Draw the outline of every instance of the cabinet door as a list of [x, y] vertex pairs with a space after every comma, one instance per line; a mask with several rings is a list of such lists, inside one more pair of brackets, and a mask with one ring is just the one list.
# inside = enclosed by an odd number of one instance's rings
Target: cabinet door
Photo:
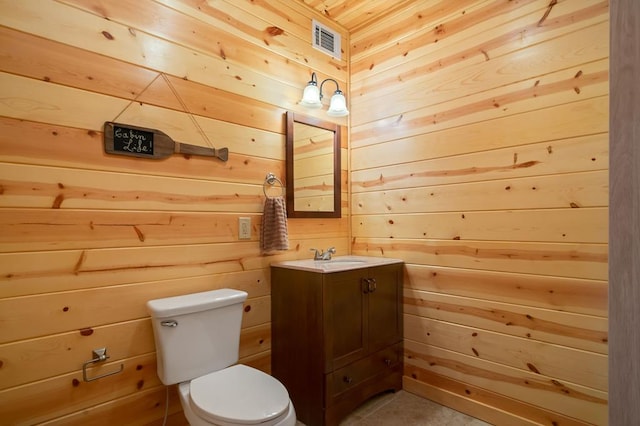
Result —
[[325, 373], [329, 372], [342, 367], [364, 356], [367, 351], [367, 339], [366, 335], [367, 327], [367, 302], [361, 281], [361, 277], [365, 270], [356, 270], [344, 272], [325, 274], [323, 294], [323, 300], [325, 316], [325, 327], [324, 331], [325, 345]]
[[402, 317], [400, 307], [402, 303], [402, 278], [400, 265], [388, 265], [369, 269], [369, 280], [375, 280], [372, 286], [373, 291], [368, 292], [368, 328], [369, 352], [374, 352], [387, 346], [402, 341]]

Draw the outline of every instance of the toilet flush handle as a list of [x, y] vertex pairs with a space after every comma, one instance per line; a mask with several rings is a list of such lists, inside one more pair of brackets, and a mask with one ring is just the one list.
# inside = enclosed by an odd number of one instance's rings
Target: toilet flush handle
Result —
[[178, 322], [175, 320], [165, 320], [161, 321], [161, 326], [170, 327], [176, 327], [178, 326]]

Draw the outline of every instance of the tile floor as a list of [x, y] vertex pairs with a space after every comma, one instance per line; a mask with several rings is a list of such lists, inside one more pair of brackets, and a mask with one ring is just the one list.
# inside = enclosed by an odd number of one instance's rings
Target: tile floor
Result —
[[[372, 398], [357, 409], [339, 425], [342, 426], [393, 426], [397, 425], [408, 426], [488, 426], [489, 424], [477, 419], [404, 391], [393, 393], [385, 393]], [[300, 421], [296, 426], [305, 426]]]

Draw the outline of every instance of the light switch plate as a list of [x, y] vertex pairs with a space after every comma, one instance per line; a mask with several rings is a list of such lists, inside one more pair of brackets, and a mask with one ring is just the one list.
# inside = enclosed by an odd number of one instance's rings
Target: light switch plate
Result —
[[238, 237], [240, 240], [244, 240], [251, 239], [251, 218], [247, 217], [239, 217]]

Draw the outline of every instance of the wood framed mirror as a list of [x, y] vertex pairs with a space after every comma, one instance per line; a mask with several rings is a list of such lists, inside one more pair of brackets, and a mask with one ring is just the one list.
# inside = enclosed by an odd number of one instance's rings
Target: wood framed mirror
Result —
[[341, 211], [340, 146], [341, 134], [340, 125], [288, 111], [286, 117], [286, 191], [287, 215], [291, 218], [341, 218]]

